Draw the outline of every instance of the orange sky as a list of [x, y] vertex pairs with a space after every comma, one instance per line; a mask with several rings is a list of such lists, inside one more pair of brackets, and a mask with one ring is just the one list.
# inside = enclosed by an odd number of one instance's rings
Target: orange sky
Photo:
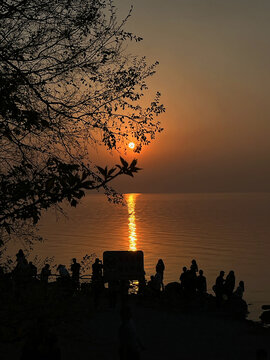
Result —
[[[130, 52], [147, 56], [150, 62], [156, 60], [160, 61], [158, 72], [151, 81], [151, 88], [162, 92], [162, 100], [167, 110], [162, 117], [165, 130], [139, 157], [139, 165], [145, 169], [133, 179], [124, 176], [117, 184], [119, 190], [123, 192], [200, 192], [237, 191], [270, 191], [270, 173], [269, 169], [270, 147], [269, 135], [270, 131], [270, 103], [269, 99], [270, 81], [270, 2], [265, 0], [256, 1], [244, 0], [177, 0], [162, 1], [158, 0], [118, 1], [118, 11], [121, 15], [126, 13], [130, 5], [134, 4], [134, 11], [127, 28], [144, 38], [144, 41], [131, 48]], [[102, 153], [98, 157], [103, 164], [104, 158]]]

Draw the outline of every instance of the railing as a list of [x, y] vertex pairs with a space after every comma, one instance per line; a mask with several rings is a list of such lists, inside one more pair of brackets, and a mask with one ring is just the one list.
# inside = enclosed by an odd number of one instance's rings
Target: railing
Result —
[[[92, 278], [92, 274], [87, 274], [79, 276], [79, 279], [86, 280], [91, 280]], [[50, 274], [48, 277], [50, 280], [52, 277], [57, 278], [61, 277], [61, 275], [57, 274]], [[37, 273], [36, 278], [40, 279], [41, 274], [38, 274]], [[71, 275], [70, 278], [72, 278]]]

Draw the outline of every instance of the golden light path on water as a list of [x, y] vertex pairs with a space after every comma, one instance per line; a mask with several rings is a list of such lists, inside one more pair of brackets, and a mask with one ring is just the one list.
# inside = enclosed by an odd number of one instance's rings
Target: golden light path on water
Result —
[[132, 251], [136, 251], [137, 249], [137, 245], [136, 247], [137, 242], [136, 225], [135, 206], [136, 202], [136, 198], [137, 194], [127, 194], [126, 197], [126, 199], [128, 207], [128, 215], [129, 215], [128, 219], [129, 235], [129, 250]]

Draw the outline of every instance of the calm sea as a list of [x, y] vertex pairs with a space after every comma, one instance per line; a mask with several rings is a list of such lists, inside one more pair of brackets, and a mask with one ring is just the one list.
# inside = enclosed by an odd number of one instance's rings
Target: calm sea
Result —
[[147, 280], [155, 271], [155, 266], [158, 259], [162, 258], [165, 264], [165, 283], [178, 280], [183, 266], [189, 267], [192, 259], [196, 259], [200, 270], [204, 270], [210, 292], [220, 270], [224, 270], [226, 274], [231, 270], [235, 271], [237, 285], [240, 280], [244, 280], [246, 289], [244, 296], [249, 305], [251, 319], [257, 319], [261, 312], [260, 308], [262, 304], [270, 304], [270, 218], [270, 193], [257, 193], [239, 194], [125, 194], [127, 206], [115, 205], [109, 203], [103, 195], [89, 195], [84, 198], [81, 205], [76, 208], [68, 210], [68, 218], [56, 218], [53, 212], [48, 213], [43, 219], [40, 225], [41, 233], [46, 239], [44, 243], [36, 247], [36, 251], [42, 256], [54, 256], [56, 263], [70, 264], [71, 258], [75, 257], [79, 260], [86, 254], [94, 253], [101, 258], [104, 250], [142, 250], [144, 254], [145, 269]]

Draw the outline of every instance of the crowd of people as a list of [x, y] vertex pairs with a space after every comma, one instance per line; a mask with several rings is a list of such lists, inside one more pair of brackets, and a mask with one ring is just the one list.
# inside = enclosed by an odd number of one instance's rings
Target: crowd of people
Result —
[[221, 303], [224, 298], [229, 299], [233, 296], [235, 296], [242, 299], [243, 295], [245, 289], [243, 281], [240, 281], [238, 286], [236, 290], [234, 292], [235, 286], [235, 276], [234, 271], [231, 270], [226, 277], [224, 279], [225, 273], [224, 271], [220, 271], [220, 273], [216, 280], [216, 282], [214, 286], [213, 287], [213, 291], [215, 292], [218, 306]]
[[22, 249], [20, 249], [16, 255], [16, 264], [13, 270], [9, 274], [5, 273], [2, 267], [0, 267], [0, 278], [7, 278], [12, 281], [16, 290], [19, 290], [27, 285], [38, 281], [46, 287], [49, 283], [49, 279], [54, 275], [58, 283], [62, 285], [71, 284], [75, 289], [79, 289], [80, 285], [80, 270], [81, 266], [74, 257], [72, 260], [72, 263], [70, 267], [71, 276], [65, 265], [59, 264], [57, 268], [58, 274], [52, 274], [50, 264], [46, 263], [42, 268], [39, 275], [36, 266], [30, 261], [29, 263]]
[[[11, 274], [12, 279], [17, 287], [24, 285], [32, 280], [38, 280], [45, 286], [49, 283], [49, 279], [52, 275], [50, 266], [47, 262], [42, 268], [40, 274], [37, 273], [37, 268], [32, 262], [28, 262], [22, 249], [20, 249], [16, 255], [16, 265]], [[197, 261], [193, 259], [189, 268], [183, 266], [179, 279], [179, 285], [181, 289], [185, 294], [190, 295], [196, 294], [201, 295], [207, 294], [207, 281], [203, 270], [198, 268]], [[245, 289], [244, 282], [240, 281], [238, 286], [235, 290], [235, 275], [232, 269], [225, 278], [225, 271], [220, 271], [212, 288], [216, 296], [216, 300], [218, 307], [225, 300], [235, 296], [242, 299]], [[165, 267], [163, 260], [159, 259], [155, 267], [156, 273], [150, 276], [150, 280], [146, 281], [145, 276], [139, 279], [139, 287], [138, 293], [142, 294], [146, 291], [154, 296], [159, 296], [166, 288], [163, 283]], [[76, 258], [73, 258], [69, 270], [62, 264], [58, 264], [57, 269], [58, 273], [56, 277], [56, 281], [63, 286], [70, 286], [75, 290], [80, 290], [80, 277], [81, 265], [77, 262]], [[103, 265], [101, 260], [96, 258], [92, 266], [91, 284], [94, 297], [94, 302], [98, 307], [99, 299], [104, 288]], [[129, 279], [115, 280], [108, 281], [108, 290], [111, 307], [115, 306], [118, 295], [123, 299], [127, 297], [130, 284]]]
[[[108, 280], [108, 287], [107, 291], [110, 307], [114, 308], [118, 302], [120, 305], [121, 325], [119, 329], [119, 339], [120, 343], [119, 354], [121, 360], [130, 359], [139, 359], [140, 350], [143, 346], [137, 336], [128, 302], [128, 294], [130, 286], [130, 282], [128, 279]], [[23, 250], [20, 249], [16, 255], [16, 265], [10, 274], [16, 288], [21, 288], [32, 281], [39, 282], [47, 290], [51, 279], [53, 275], [49, 263], [45, 263], [38, 275], [37, 267], [31, 262], [28, 262]], [[207, 280], [202, 269], [199, 270], [197, 262], [193, 259], [189, 267], [184, 266], [181, 273], [177, 284], [182, 293], [187, 295], [186, 299], [198, 296], [199, 299], [207, 296]], [[215, 294], [217, 307], [221, 306], [227, 300], [234, 298], [242, 299], [244, 291], [244, 282], [240, 281], [238, 286], [235, 290], [235, 272], [231, 270], [225, 278], [225, 271], [220, 271], [212, 288]], [[170, 284], [164, 285], [164, 280], [165, 266], [163, 260], [159, 259], [155, 267], [155, 275], [151, 276], [149, 281], [146, 281], [145, 275], [138, 279], [139, 283], [138, 290], [139, 295], [147, 294], [153, 298], [157, 298], [166, 295], [167, 288]], [[81, 266], [74, 257], [69, 268], [62, 264], [57, 265], [57, 272], [56, 283], [63, 288], [70, 289], [74, 292], [83, 291], [85, 283], [80, 283], [81, 275]], [[99, 307], [104, 289], [104, 267], [101, 260], [96, 258], [92, 266], [92, 272], [90, 286], [95, 308]], [[57, 344], [57, 339], [54, 335], [47, 331], [44, 336], [44, 343], [47, 350], [52, 348], [51, 353], [58, 354], [56, 358], [60, 359], [59, 347]], [[38, 334], [36, 328], [24, 345], [22, 360], [27, 359], [32, 352], [32, 342], [38, 343], [36, 334]], [[0, 275], [4, 273], [0, 271]]]
[[[182, 268], [182, 272], [179, 277], [180, 287], [183, 292], [188, 295], [195, 295], [193, 294], [203, 295], [207, 293], [207, 282], [206, 278], [202, 269], [199, 270], [197, 263], [195, 259], [192, 259], [189, 269], [185, 266]], [[217, 276], [216, 281], [212, 288], [216, 296], [216, 301], [219, 306], [223, 300], [229, 299], [233, 296], [242, 299], [245, 288], [242, 279], [239, 283], [238, 287], [235, 290], [235, 275], [232, 269], [224, 279], [225, 273], [224, 271], [220, 271], [220, 274]], [[159, 258], [156, 268], [156, 274], [150, 276], [150, 281], [148, 281], [147, 286], [154, 294], [158, 295], [164, 288], [163, 280], [165, 267], [163, 260]]]

